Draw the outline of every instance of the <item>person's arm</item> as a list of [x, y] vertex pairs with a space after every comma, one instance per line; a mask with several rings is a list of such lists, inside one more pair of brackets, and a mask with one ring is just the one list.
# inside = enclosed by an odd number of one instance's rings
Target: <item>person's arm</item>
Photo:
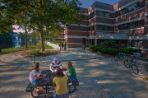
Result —
[[66, 75], [67, 81], [67, 85], [69, 81], [68, 82], [68, 77]]
[[51, 84], [55, 87], [56, 87], [55, 78], [54, 78], [52, 82], [54, 82]]
[[68, 71], [70, 76], [71, 76], [73, 72], [71, 67], [69, 70], [70, 71]]
[[53, 87], [56, 87], [56, 85], [53, 81]]
[[39, 73], [34, 70], [33, 69], [31, 73], [33, 77], [38, 78], [39, 77]]
[[45, 78], [46, 76], [46, 74], [39, 74], [38, 78]]
[[36, 79], [47, 77], [39, 72], [33, 71], [33, 73], [32, 73], [35, 78], [38, 78]]
[[39, 79], [39, 78], [43, 78], [43, 75], [39, 73], [40, 74], [35, 75], [35, 77]]
[[66, 69], [61, 63], [60, 68], [61, 69], [63, 70], [61, 71], [67, 71], [67, 67]]

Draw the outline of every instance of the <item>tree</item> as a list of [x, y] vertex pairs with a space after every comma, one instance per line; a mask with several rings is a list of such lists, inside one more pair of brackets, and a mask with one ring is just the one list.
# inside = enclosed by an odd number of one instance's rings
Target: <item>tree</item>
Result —
[[41, 49], [42, 53], [45, 49], [44, 44], [45, 37], [45, 33], [54, 32], [54, 30], [60, 30], [61, 26], [72, 23], [77, 22], [80, 20], [80, 16], [79, 11], [78, 9], [80, 4], [79, 0], [1, 0], [0, 3], [4, 5], [4, 10], [2, 13], [7, 17], [5, 18], [11, 17], [10, 20], [11, 25], [14, 23], [21, 25], [25, 25], [23, 26], [27, 29], [29, 28], [35, 32], [39, 32], [40, 34]]
[[[31, 9], [30, 11], [31, 7], [27, 4], [30, 3], [26, 0], [19, 0], [13, 1], [15, 0], [8, 0], [10, 1], [6, 3], [9, 3], [5, 5], [8, 5], [7, 11], [9, 12], [11, 13], [9, 13], [12, 18], [10, 19], [14, 19], [13, 24], [15, 24], [19, 26], [19, 27], [24, 29], [25, 31], [25, 38], [24, 36], [25, 40], [25, 48], [28, 48], [28, 30], [32, 29], [30, 28], [29, 27], [29, 22], [30, 24], [29, 20], [31, 16], [30, 17], [31, 12], [30, 14]], [[7, 0], [2, 0], [5, 1]]]
[[[0, 33], [8, 32], [12, 31], [12, 25], [13, 23], [11, 17], [8, 12], [7, 9], [6, 5], [1, 1], [0, 2]], [[11, 19], [11, 20], [10, 21], [10, 19]]]
[[13, 46], [12, 37], [13, 37], [12, 33], [0, 33], [0, 48], [8, 48]]

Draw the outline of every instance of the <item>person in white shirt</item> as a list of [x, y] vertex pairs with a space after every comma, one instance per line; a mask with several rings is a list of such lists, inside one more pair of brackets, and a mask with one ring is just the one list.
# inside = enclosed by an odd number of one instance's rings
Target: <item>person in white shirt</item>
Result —
[[55, 57], [55, 59], [54, 57], [50, 65], [50, 71], [54, 73], [55, 73], [57, 69], [61, 67], [61, 64], [59, 60]]
[[34, 63], [32, 67], [32, 70], [29, 75], [29, 79], [33, 87], [35, 87], [34, 91], [33, 92], [37, 94], [42, 93], [44, 93], [46, 91], [43, 87], [38, 85], [40, 82], [41, 79], [42, 81], [45, 76], [46, 78], [46, 75], [41, 74], [40, 70], [39, 69], [39, 63]]
[[32, 70], [29, 75], [29, 79], [32, 85], [36, 86], [37, 84], [39, 79], [46, 77], [42, 74], [41, 73], [39, 69], [39, 63], [34, 63], [32, 67]]

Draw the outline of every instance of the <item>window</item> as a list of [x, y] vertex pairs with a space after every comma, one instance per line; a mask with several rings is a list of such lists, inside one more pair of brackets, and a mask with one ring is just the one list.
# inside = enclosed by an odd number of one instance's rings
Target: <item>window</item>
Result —
[[111, 13], [106, 12], [102, 11], [96, 11], [96, 15], [98, 16], [107, 17], [111, 17]]

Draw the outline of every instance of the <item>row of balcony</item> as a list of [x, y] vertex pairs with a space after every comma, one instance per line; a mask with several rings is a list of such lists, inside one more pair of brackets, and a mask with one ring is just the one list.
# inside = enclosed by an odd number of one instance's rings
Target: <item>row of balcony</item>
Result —
[[110, 31], [114, 31], [125, 30], [137, 28], [143, 26], [144, 26], [145, 21], [143, 20], [145, 19], [140, 19], [142, 20], [136, 20], [132, 22], [128, 22], [123, 24], [115, 25], [107, 24], [103, 23], [105, 24], [99, 24], [99, 22], [92, 25], [87, 25], [89, 26], [85, 25], [87, 26], [83, 25], [85, 26], [81, 25], [82, 26], [76, 25], [72, 25], [67, 27], [67, 29], [71, 30], [86, 31], [99, 30]]
[[142, 1], [139, 1], [135, 3], [128, 6], [127, 7], [120, 10], [115, 13], [115, 17], [116, 17], [129, 13], [137, 10], [145, 7], [145, 0], [140, 0]]
[[118, 23], [125, 22], [126, 21], [130, 21], [141, 17], [141, 18], [145, 16], [145, 11], [143, 10], [141, 11], [140, 9], [139, 12], [136, 12], [130, 15], [121, 16], [117, 18], [116, 18], [115, 22]]
[[129, 30], [129, 34], [128, 32], [129, 36], [133, 36], [142, 35], [144, 34], [144, 27], [142, 27], [138, 28]]
[[96, 23], [104, 23], [113, 24], [117, 24], [115, 23], [119, 24], [123, 22], [131, 22], [133, 20], [138, 19], [142, 18], [141, 19], [145, 17], [146, 14], [144, 9], [140, 10], [134, 13], [127, 15], [121, 16], [117, 18], [114, 19], [106, 18], [98, 16], [95, 17], [90, 19], [89, 21], [90, 25], [92, 23], [98, 22]]
[[[144, 27], [138, 27], [140, 28], [133, 29], [122, 31], [118, 31], [118, 33], [116, 32], [117, 33], [113, 32], [109, 31], [111, 32], [108, 32], [104, 31], [104, 34], [116, 34], [125, 33], [129, 35], [129, 36], [133, 36], [142, 35], [144, 34]], [[96, 36], [97, 33], [94, 31], [90, 31], [89, 34], [89, 36]], [[102, 32], [103, 32], [103, 31], [102, 30]]]

